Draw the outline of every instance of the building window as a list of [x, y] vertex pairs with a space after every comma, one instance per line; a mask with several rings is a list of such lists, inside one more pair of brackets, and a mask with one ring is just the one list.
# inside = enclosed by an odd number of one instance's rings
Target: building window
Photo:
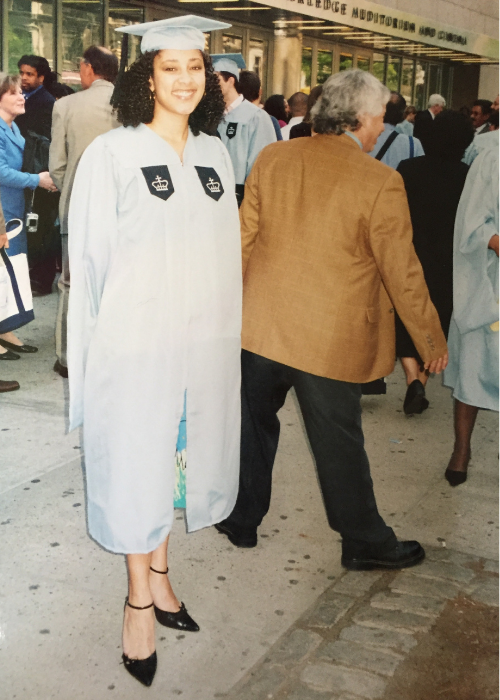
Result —
[[441, 83], [441, 94], [445, 99], [448, 105], [450, 105], [451, 101], [452, 80], [453, 70], [451, 66], [445, 64], [442, 66]]
[[430, 64], [429, 69], [429, 84], [428, 93], [429, 95], [438, 93], [440, 95], [441, 87], [441, 66], [436, 64]]
[[400, 91], [402, 95], [405, 99], [408, 105], [412, 104], [413, 89], [414, 69], [414, 64], [413, 60], [409, 59], [403, 59], [402, 63], [401, 82], [401, 86]]
[[[144, 22], [144, 7], [136, 6], [115, 0], [110, 0], [109, 7], [108, 25], [109, 31], [109, 42], [108, 46], [121, 61], [121, 48], [123, 33], [115, 31], [120, 27], [132, 24], [136, 24]], [[142, 37], [133, 35], [129, 35], [128, 44], [128, 64], [133, 63], [140, 55], [140, 45]]]
[[261, 84], [264, 80], [265, 72], [265, 43], [263, 40], [250, 38], [249, 47], [249, 53], [248, 70], [255, 72], [261, 80]]
[[358, 56], [357, 59], [357, 67], [359, 70], [368, 71], [370, 70], [370, 59], [366, 57], [362, 56]]
[[311, 89], [312, 59], [312, 49], [307, 47], [302, 47], [302, 65], [301, 70], [300, 91], [309, 94]]
[[232, 35], [223, 35], [223, 53], [241, 53], [242, 49], [243, 41], [242, 36]]
[[4, 69], [10, 73], [18, 73], [17, 63], [23, 54], [33, 54], [45, 57], [53, 68], [54, 66], [54, 44], [53, 40], [54, 32], [54, 5], [53, 0], [33, 2], [29, 0], [10, 0], [7, 13], [8, 31], [7, 37], [8, 47], [8, 61]]
[[341, 52], [340, 56], [339, 67], [339, 71], [348, 70], [352, 68], [353, 66], [353, 55], [347, 53]]
[[417, 62], [415, 72], [415, 107], [419, 110], [423, 110], [426, 106], [427, 74], [427, 64], [419, 62]]
[[332, 52], [323, 50], [318, 50], [317, 69], [317, 84], [322, 84], [332, 75], [333, 54]]
[[383, 83], [385, 83], [386, 65], [387, 55], [379, 53], [374, 53], [373, 56], [372, 72], [375, 77]]
[[62, 81], [74, 87], [78, 87], [80, 83], [79, 64], [84, 52], [89, 46], [102, 44], [102, 28], [103, 8], [101, 0], [76, 2], [72, 0], [62, 0]]
[[401, 65], [401, 59], [390, 55], [387, 65], [386, 82], [386, 86], [392, 91], [399, 92], [400, 87]]

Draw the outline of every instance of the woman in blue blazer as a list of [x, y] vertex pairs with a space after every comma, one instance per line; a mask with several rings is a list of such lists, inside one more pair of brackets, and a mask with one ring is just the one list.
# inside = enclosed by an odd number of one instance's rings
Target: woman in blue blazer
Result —
[[[0, 75], [0, 198], [6, 222], [15, 219], [23, 220], [25, 211], [24, 188], [34, 190], [39, 186], [52, 191], [56, 189], [48, 172], [33, 174], [21, 172], [25, 141], [13, 119], [25, 111], [19, 76]], [[10, 238], [9, 245], [0, 250], [3, 273], [0, 279], [0, 360], [9, 359], [19, 359], [17, 352], [26, 353], [36, 352], [37, 348], [25, 344], [12, 332], [34, 319], [27, 258], [27, 244], [26, 231], [23, 223], [20, 233]]]

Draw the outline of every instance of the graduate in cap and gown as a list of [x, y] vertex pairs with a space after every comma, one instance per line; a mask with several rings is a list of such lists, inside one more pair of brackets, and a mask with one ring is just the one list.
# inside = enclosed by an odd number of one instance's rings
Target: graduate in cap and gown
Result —
[[480, 149], [469, 171], [459, 204], [455, 223], [453, 268], [453, 311], [448, 338], [449, 352], [449, 364], [444, 373], [444, 384], [453, 389], [454, 409], [455, 444], [445, 476], [452, 487], [466, 482], [468, 464], [471, 457], [471, 437], [479, 408], [498, 411], [499, 403], [499, 218], [499, 132], [495, 131], [496, 138], [476, 142]]
[[228, 150], [234, 168], [238, 206], [243, 200], [245, 182], [258, 155], [263, 148], [271, 143], [277, 141], [276, 133], [271, 119], [266, 112], [244, 98], [238, 82], [240, 71], [247, 67], [241, 54], [217, 54], [212, 56], [213, 68], [218, 74], [226, 108], [223, 119], [219, 125], [218, 130], [220, 138]]
[[124, 32], [142, 35], [141, 57], [122, 75], [112, 100], [122, 127], [97, 137], [84, 153], [76, 173], [69, 212], [69, 253], [73, 285], [69, 303], [69, 341], [70, 429], [83, 425], [89, 534], [106, 549], [127, 555], [129, 590], [124, 613], [123, 652], [124, 667], [145, 686], [152, 683], [157, 664], [153, 621], [184, 632], [200, 629], [174, 594], [168, 579], [167, 546], [173, 519], [176, 484], [174, 459], [181, 417], [186, 406], [188, 467], [185, 489], [187, 527], [190, 532], [220, 522], [232, 511], [238, 490], [240, 435], [240, 349], [242, 281], [240, 231], [233, 168], [224, 144], [214, 134], [224, 110], [224, 100], [209, 56], [204, 53], [204, 32], [231, 26], [192, 15], [120, 28]]

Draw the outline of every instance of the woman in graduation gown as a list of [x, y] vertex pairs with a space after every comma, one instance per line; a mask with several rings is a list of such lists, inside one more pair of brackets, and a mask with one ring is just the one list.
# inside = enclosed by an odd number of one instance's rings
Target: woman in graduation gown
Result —
[[98, 137], [85, 151], [76, 174], [69, 214], [69, 249], [72, 286], [69, 307], [70, 428], [83, 424], [90, 535], [109, 551], [127, 554], [129, 589], [124, 613], [123, 654], [125, 668], [146, 686], [152, 683], [157, 663], [154, 638], [154, 615], [160, 624], [189, 632], [199, 629], [173, 591], [168, 580], [167, 547], [174, 511], [176, 441], [185, 402], [187, 435], [186, 518], [190, 532], [220, 522], [232, 512], [238, 490], [240, 421], [241, 246], [233, 171], [227, 150], [214, 134], [224, 110], [222, 95], [208, 56], [203, 53], [205, 31], [228, 27], [225, 23], [189, 16], [121, 28], [126, 32], [142, 35], [142, 55], [121, 78], [113, 99], [122, 127]]
[[479, 409], [499, 411], [499, 153], [499, 131], [492, 138], [479, 142], [478, 155], [471, 166], [459, 204], [455, 225], [453, 260], [453, 312], [448, 340], [450, 355], [450, 362], [444, 373], [443, 384], [453, 389], [455, 442], [445, 476], [450, 485], [454, 487], [466, 482], [468, 465], [471, 458], [471, 437]]

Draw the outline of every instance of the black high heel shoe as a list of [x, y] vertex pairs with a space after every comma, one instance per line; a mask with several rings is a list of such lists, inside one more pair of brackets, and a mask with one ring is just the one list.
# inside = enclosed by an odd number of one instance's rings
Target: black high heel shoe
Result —
[[[131, 659], [123, 652], [122, 657], [125, 669], [137, 680], [144, 685], [148, 687], [152, 684], [157, 668], [157, 655], [155, 650], [147, 659]], [[137, 610], [145, 610], [154, 606], [154, 602], [144, 607], [140, 607], [130, 604], [127, 597], [125, 605]]]
[[[163, 611], [154, 604], [154, 610], [156, 618], [160, 625], [182, 631], [196, 632], [200, 629], [198, 625], [191, 617], [187, 611], [185, 605], [181, 602], [180, 610], [176, 612]], [[168, 574], [169, 568], [165, 571], [159, 571], [150, 566], [150, 570], [156, 573], [165, 575]]]

